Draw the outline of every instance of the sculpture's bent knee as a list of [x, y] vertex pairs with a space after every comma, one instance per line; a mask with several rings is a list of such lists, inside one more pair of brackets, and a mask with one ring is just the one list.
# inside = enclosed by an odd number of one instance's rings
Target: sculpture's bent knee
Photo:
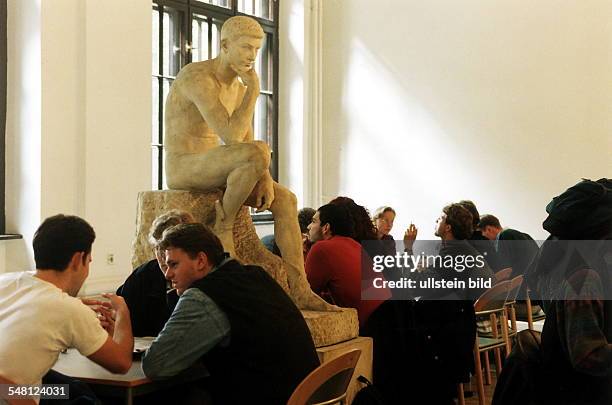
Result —
[[[269, 150], [266, 144], [260, 141], [258, 141], [245, 145], [248, 149], [249, 160], [252, 164], [254, 169], [257, 173], [262, 175], [269, 167], [270, 163], [270, 159]], [[257, 144], [259, 143], [265, 145], [265, 148]]]

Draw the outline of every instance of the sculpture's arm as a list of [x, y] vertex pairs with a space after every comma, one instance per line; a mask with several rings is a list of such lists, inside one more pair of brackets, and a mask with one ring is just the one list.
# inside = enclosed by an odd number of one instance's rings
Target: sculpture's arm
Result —
[[253, 142], [254, 140], [254, 131], [252, 126], [248, 126], [250, 127], [248, 128], [244, 138], [242, 141], [243, 142]]
[[[238, 143], [244, 141], [245, 135], [250, 128], [259, 91], [258, 79], [254, 80], [246, 80], [247, 88], [241, 103], [230, 116], [225, 108], [221, 103], [219, 97], [219, 88], [217, 83], [211, 77], [195, 82], [184, 82], [181, 90], [185, 96], [195, 104], [204, 119], [212, 130], [223, 140], [226, 145]], [[257, 76], [253, 71], [256, 78]]]

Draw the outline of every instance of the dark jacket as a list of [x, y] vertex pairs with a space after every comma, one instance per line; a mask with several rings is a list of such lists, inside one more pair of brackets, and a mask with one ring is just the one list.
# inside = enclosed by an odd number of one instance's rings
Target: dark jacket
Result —
[[135, 336], [157, 336], [169, 318], [178, 300], [178, 296], [173, 292], [168, 294], [167, 289], [167, 282], [158, 264], [157, 260], [152, 260], [135, 269], [126, 280], [123, 285], [117, 289], [117, 295], [122, 296], [125, 300], [130, 312], [133, 334]]
[[524, 275], [530, 264], [537, 254], [539, 248], [537, 244], [529, 234], [512, 229], [504, 229], [500, 233], [496, 242], [500, 263], [500, 268], [512, 267], [512, 278], [516, 277], [520, 275]]
[[214, 397], [222, 404], [285, 404], [293, 391], [306, 375], [318, 366], [319, 362], [311, 335], [302, 314], [282, 288], [262, 269], [256, 266], [243, 266], [235, 260], [231, 260], [193, 285], [212, 299], [228, 317], [231, 329], [229, 346], [217, 346], [203, 357], [204, 365], [210, 370]]

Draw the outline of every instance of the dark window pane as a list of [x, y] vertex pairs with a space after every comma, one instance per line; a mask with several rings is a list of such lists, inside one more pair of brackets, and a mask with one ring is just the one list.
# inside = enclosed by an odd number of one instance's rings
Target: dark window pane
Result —
[[164, 6], [163, 23], [163, 45], [164, 49], [163, 54], [163, 74], [166, 75], [176, 76], [181, 67], [181, 41], [182, 13], [176, 10]]

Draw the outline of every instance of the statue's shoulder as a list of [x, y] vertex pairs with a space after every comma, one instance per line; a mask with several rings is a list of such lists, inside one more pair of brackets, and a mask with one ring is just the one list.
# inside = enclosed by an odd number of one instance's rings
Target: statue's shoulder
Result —
[[182, 84], [192, 84], [197, 83], [199, 86], [214, 85], [215, 82], [214, 77], [214, 67], [211, 59], [206, 61], [190, 63], [182, 68], [176, 78], [175, 82]]

